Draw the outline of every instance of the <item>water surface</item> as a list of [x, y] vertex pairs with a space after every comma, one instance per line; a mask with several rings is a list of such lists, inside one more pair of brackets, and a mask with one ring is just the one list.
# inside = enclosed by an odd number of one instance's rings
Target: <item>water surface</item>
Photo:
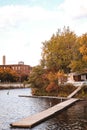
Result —
[[[17, 121], [30, 115], [37, 113], [50, 107], [50, 105], [52, 106], [60, 102], [60, 100], [54, 99], [45, 99], [22, 97], [17, 96], [20, 95], [31, 95], [31, 93], [30, 89], [14, 89], [12, 90], [0, 90], [0, 130], [24, 130], [26, 129], [22, 128], [21, 129], [17, 128], [11, 128], [9, 124], [13, 122]], [[61, 113], [54, 116], [50, 119], [44, 122], [43, 122], [36, 126], [30, 129], [29, 128], [27, 129], [26, 130], [87, 130], [87, 101], [82, 101], [75, 103], [75, 104], [66, 110], [62, 112]]]

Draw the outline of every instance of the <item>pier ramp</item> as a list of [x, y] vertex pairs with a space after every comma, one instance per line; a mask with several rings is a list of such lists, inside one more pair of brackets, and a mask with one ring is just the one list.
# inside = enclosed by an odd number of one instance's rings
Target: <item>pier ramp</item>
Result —
[[67, 97], [67, 98], [71, 98], [76, 94], [82, 89], [83, 85], [82, 85], [78, 87], [76, 87], [78, 88], [74, 91], [68, 96]]
[[71, 98], [58, 104], [50, 108], [48, 108], [48, 109], [38, 113], [34, 115], [32, 115], [26, 118], [20, 120], [16, 122], [9, 124], [12, 126], [10, 127], [24, 128], [30, 128], [39, 123], [45, 120], [49, 117], [53, 115], [58, 112], [59, 112], [64, 109], [71, 105], [80, 99], [72, 98]]

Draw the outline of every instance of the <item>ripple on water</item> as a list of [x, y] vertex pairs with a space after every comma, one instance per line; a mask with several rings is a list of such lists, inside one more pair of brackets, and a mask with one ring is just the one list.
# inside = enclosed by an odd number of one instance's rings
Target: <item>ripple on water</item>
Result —
[[10, 126], [9, 124], [16, 121], [20, 119], [36, 113], [37, 113], [50, 107], [50, 103], [51, 101], [51, 105], [55, 105], [59, 101], [57, 100], [52, 99], [54, 100], [32, 98], [18, 97], [18, 95], [29, 95], [29, 89], [14, 89], [16, 90], [11, 90], [9, 91], [9, 95], [7, 95], [8, 90], [6, 90], [0, 91], [0, 130], [87, 130], [87, 101], [85, 102], [79, 102], [75, 104], [74, 105], [63, 112], [59, 114], [58, 114], [52, 118], [38, 125], [31, 129], [18, 129], [10, 128]]

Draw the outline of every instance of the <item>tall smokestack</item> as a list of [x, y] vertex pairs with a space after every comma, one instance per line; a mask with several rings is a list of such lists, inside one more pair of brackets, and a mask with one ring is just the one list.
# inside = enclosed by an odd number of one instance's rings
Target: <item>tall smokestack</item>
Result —
[[3, 56], [3, 65], [7, 64], [6, 63], [6, 58], [7, 57]]

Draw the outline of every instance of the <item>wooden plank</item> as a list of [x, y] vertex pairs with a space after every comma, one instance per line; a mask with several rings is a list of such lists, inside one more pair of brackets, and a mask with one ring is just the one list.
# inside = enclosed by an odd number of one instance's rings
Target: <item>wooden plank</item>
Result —
[[57, 99], [66, 100], [67, 98], [68, 97], [63, 97], [51, 96], [34, 96], [30, 95], [32, 96], [28, 95], [19, 95], [19, 97], [23, 97], [36, 98], [44, 98], [53, 99]]
[[21, 120], [11, 124], [9, 124], [13, 127], [26, 128], [30, 128], [44, 120], [49, 117], [62, 110], [70, 105], [75, 102], [79, 100], [79, 99], [72, 98], [68, 100], [67, 100], [56, 105], [52, 107], [47, 109], [47, 110], [41, 112], [34, 115], [32, 115], [26, 118], [22, 119]]
[[67, 97], [67, 98], [71, 98], [77, 93], [79, 93], [77, 92], [81, 90], [83, 86], [79, 86], [77, 89], [68, 96]]

